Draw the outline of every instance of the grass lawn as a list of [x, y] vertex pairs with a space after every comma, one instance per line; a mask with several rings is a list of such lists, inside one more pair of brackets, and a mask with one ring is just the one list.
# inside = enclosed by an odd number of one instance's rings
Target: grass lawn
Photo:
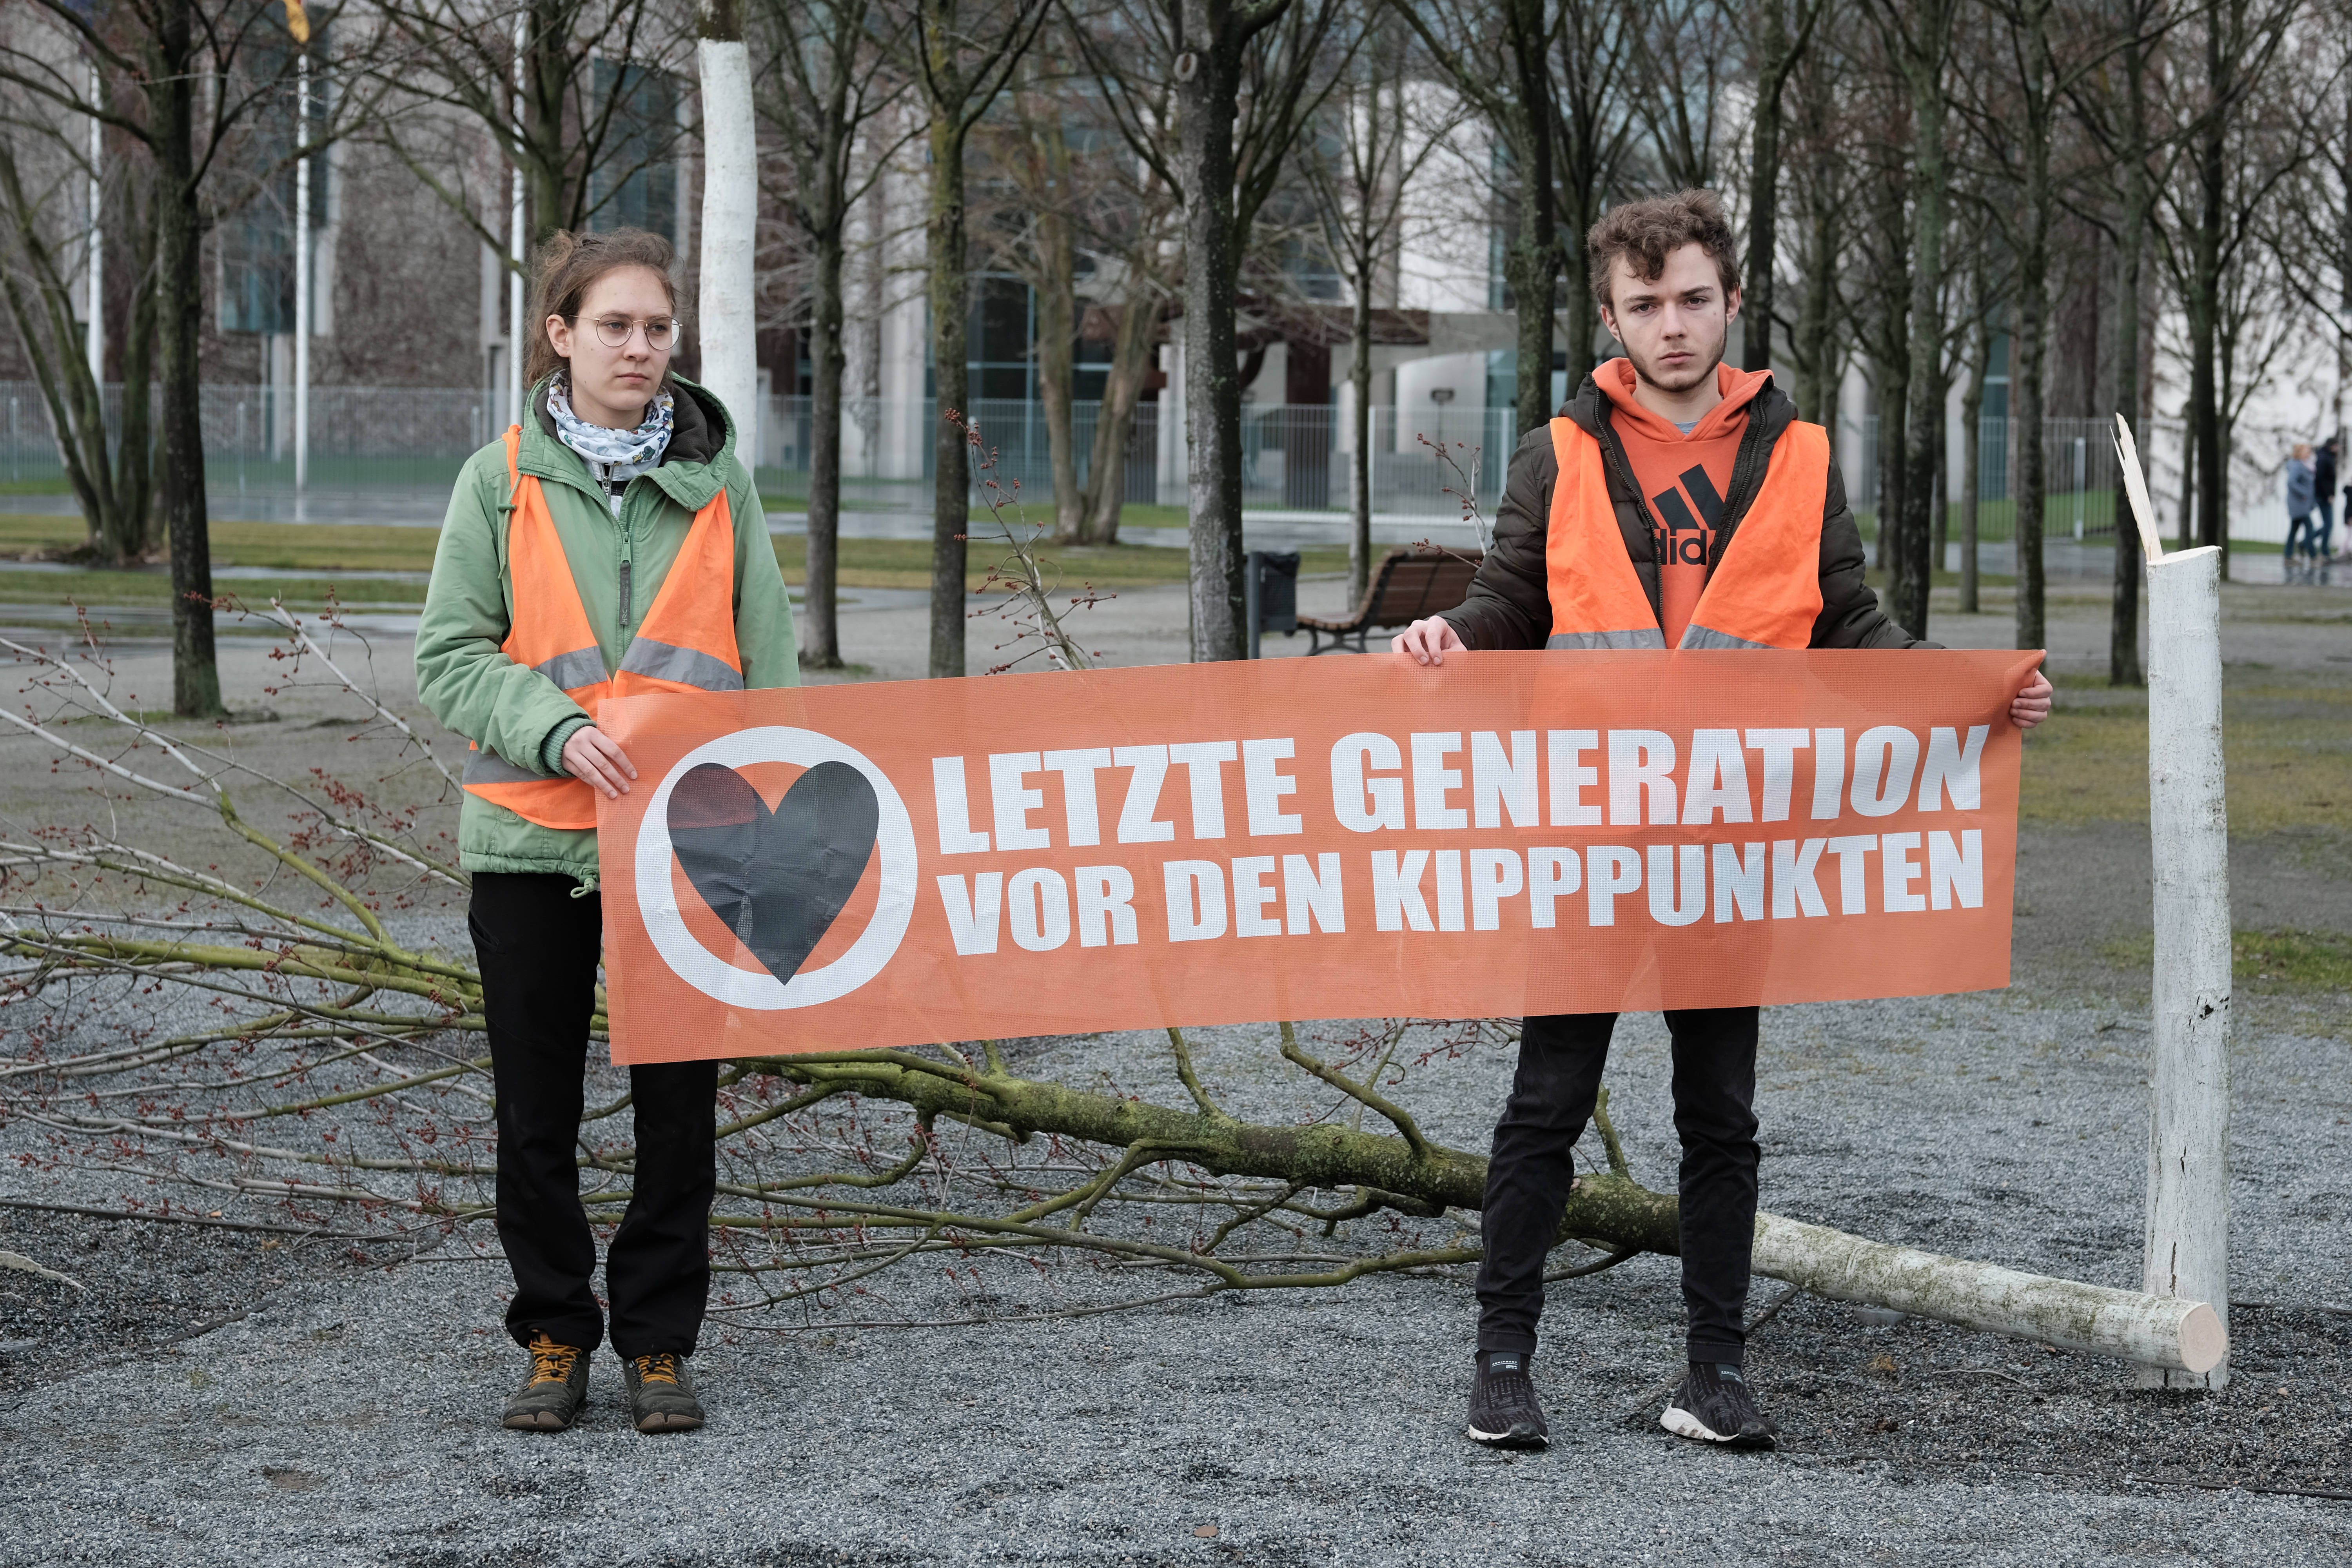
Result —
[[[2329, 931], [2238, 930], [2232, 932], [2232, 976], [2242, 989], [2261, 993], [2352, 993], [2352, 936]], [[2153, 937], [2145, 936], [2104, 944], [2101, 956], [2126, 968], [2143, 969], [2153, 961]]]
[[[222, 584], [222, 588], [261, 600], [273, 593], [293, 604], [322, 603], [339, 571], [429, 571], [438, 531], [431, 528], [220, 521], [211, 524], [215, 564], [261, 567], [317, 576]], [[0, 559], [0, 596], [29, 603], [163, 604], [170, 598], [168, 574], [155, 567], [130, 571], [11, 572]], [[1060, 548], [1047, 545], [1039, 553], [1059, 584], [1136, 587], [1183, 582], [1189, 556], [1183, 551], [1133, 545]], [[843, 587], [922, 588], [929, 585], [930, 545], [927, 541], [852, 539], [840, 542], [840, 581]], [[0, 514], [0, 557], [74, 547], [85, 535], [75, 518]], [[423, 601], [424, 584], [367, 579], [342, 583], [340, 592], [345, 603], [414, 604]], [[786, 534], [772, 541], [788, 583], [805, 583], [805, 540]], [[976, 536], [969, 552], [968, 587], [979, 588], [990, 567], [1008, 552]], [[1303, 573], [1345, 571], [1346, 551], [1336, 548], [1304, 552]]]
[[[2231, 829], [2240, 835], [2309, 828], [2341, 834], [2352, 820], [2352, 689], [2315, 677], [2296, 679], [2257, 664], [2225, 666], [2223, 732]], [[2066, 826], [2097, 821], [2143, 823], [2147, 820], [2147, 721], [2145, 692], [2115, 689], [2097, 679], [2061, 677], [2054, 721], [2031, 737], [2024, 751], [2021, 817], [2028, 822]]]

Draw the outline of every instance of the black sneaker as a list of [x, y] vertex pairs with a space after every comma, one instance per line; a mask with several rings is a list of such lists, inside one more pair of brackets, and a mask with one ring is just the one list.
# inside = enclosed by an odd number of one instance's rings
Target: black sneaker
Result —
[[671, 1352], [656, 1352], [625, 1359], [623, 1364], [633, 1419], [639, 1433], [655, 1434], [698, 1429], [705, 1424], [705, 1414], [699, 1404], [683, 1356]]
[[1760, 1411], [1738, 1368], [1728, 1364], [1695, 1363], [1661, 1415], [1661, 1426], [1678, 1436], [1719, 1444], [1740, 1449], [1769, 1449], [1776, 1447], [1777, 1426]]
[[502, 1420], [507, 1428], [553, 1432], [567, 1429], [576, 1419], [587, 1395], [589, 1352], [576, 1347], [558, 1343], [541, 1332], [529, 1344], [533, 1364], [524, 1384], [506, 1402]]
[[1467, 1436], [1483, 1445], [1504, 1449], [1544, 1449], [1549, 1445], [1548, 1426], [1528, 1373], [1529, 1354], [1514, 1351], [1480, 1352], [1470, 1405]]

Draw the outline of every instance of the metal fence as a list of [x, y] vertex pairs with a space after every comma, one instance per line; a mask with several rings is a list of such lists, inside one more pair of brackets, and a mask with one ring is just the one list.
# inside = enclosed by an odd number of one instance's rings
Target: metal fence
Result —
[[[1491, 513], [1513, 443], [1510, 409], [1414, 410], [1382, 407], [1371, 411], [1370, 480], [1373, 510], [1386, 515], [1460, 516], [1458, 492], [1471, 489]], [[1349, 504], [1352, 437], [1341, 408], [1332, 405], [1244, 405], [1241, 419], [1244, 505], [1256, 511], [1344, 511]], [[934, 402], [851, 399], [844, 406], [842, 456], [845, 492], [866, 502], [926, 507], [936, 458]], [[1008, 490], [1017, 480], [1023, 498], [1044, 502], [1053, 486], [1049, 430], [1041, 404], [975, 399], [967, 418], [979, 434], [974, 491], [990, 479]], [[1172, 400], [1139, 403], [1125, 447], [1121, 485], [1127, 501], [1182, 506], [1186, 499], [1185, 442], [1179, 406]], [[761, 488], [788, 497], [805, 495], [814, 422], [810, 398], [771, 397], [759, 436]], [[1072, 465], [1078, 483], [1089, 482], [1101, 413], [1100, 403], [1080, 401], [1071, 411]]]
[[[2112, 537], [2115, 525], [2118, 469], [2110, 421], [2095, 418], [2051, 418], [2043, 421], [2044, 537], [2086, 540]], [[2017, 419], [1985, 416], [1979, 426], [1979, 537], [1987, 542], [2001, 542], [2013, 538], [2020, 447]], [[1843, 462], [1852, 506], [1868, 527], [1874, 527], [1882, 481], [1879, 419], [1874, 416], [1843, 423]], [[1961, 495], [1953, 488], [1944, 496], [1952, 538], [1959, 537]], [[1956, 451], [1949, 468], [1957, 469], [1963, 459]]]
[[[495, 416], [479, 389], [318, 386], [310, 391], [310, 482], [323, 489], [449, 484], [467, 456], [496, 436]], [[218, 490], [288, 490], [293, 484], [293, 402], [290, 386], [215, 384], [205, 386], [199, 413], [210, 485]], [[52, 422], [37, 383], [0, 382], [6, 419], [0, 469], [8, 482], [25, 486], [63, 479], [63, 470]], [[119, 384], [103, 389], [110, 431], [120, 435], [122, 392]], [[151, 421], [160, 400], [151, 388]]]
[[[314, 488], [341, 489], [446, 486], [467, 457], [499, 434], [500, 407], [480, 389], [320, 386], [310, 390], [310, 474]], [[1373, 512], [1391, 517], [1459, 518], [1465, 490], [1491, 519], [1515, 443], [1510, 408], [1388, 407], [1371, 410], [1370, 478]], [[1255, 512], [1344, 513], [1349, 503], [1353, 433], [1339, 405], [1244, 405], [1242, 458], [1244, 506]], [[855, 509], [929, 511], [938, 413], [931, 400], [851, 400], [844, 405], [842, 442], [845, 500]], [[291, 491], [294, 424], [289, 387], [216, 384], [205, 387], [201, 416], [211, 487], [217, 491]], [[2116, 462], [2105, 420], [2045, 420], [2046, 536], [2097, 539], [2113, 534]], [[976, 501], [990, 479], [1035, 506], [1048, 503], [1054, 483], [1045, 411], [1035, 402], [976, 400], [968, 413], [982, 447], [972, 484]], [[1187, 501], [1186, 439], [1173, 399], [1139, 404], [1125, 445], [1121, 487], [1127, 501], [1181, 509]], [[0, 481], [27, 488], [60, 483], [63, 472], [45, 400], [31, 382], [0, 382]], [[806, 496], [813, 417], [808, 397], [767, 397], [752, 444], [761, 489], [788, 509]], [[2013, 535], [2018, 421], [1989, 417], [1980, 424], [1979, 537], [1998, 542]], [[1880, 487], [1877, 419], [1843, 424], [1840, 454], [1854, 510], [1873, 527]], [[2142, 442], [2158, 493], [2178, 489], [2178, 422], [2158, 421]], [[1088, 480], [1102, 405], [1083, 401], [1072, 405], [1072, 461], [1079, 483]], [[106, 389], [110, 424], [119, 430], [121, 387]], [[1946, 496], [1957, 538], [1958, 494]]]

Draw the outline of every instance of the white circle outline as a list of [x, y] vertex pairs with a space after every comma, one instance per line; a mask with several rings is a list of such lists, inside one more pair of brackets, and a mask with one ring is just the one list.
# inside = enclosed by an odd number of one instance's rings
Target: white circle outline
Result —
[[[828, 735], [793, 727], [771, 726], [734, 731], [706, 742], [679, 760], [659, 784], [645, 812], [635, 847], [635, 871], [640, 917], [657, 952], [676, 974], [697, 990], [730, 1005], [761, 1012], [816, 1005], [844, 996], [877, 976], [895, 954], [912, 919], [917, 884], [917, 850], [910, 816], [890, 779], [866, 756]], [[672, 843], [667, 822], [667, 804], [677, 782], [694, 767], [710, 763], [733, 768], [772, 761], [809, 768], [828, 761], [856, 767], [874, 787], [879, 808], [877, 835], [881, 882], [877, 909], [864, 930], [843, 954], [817, 970], [796, 973], [786, 984], [769, 973], [742, 970], [710, 952], [689, 930], [678, 905], [671, 872]]]

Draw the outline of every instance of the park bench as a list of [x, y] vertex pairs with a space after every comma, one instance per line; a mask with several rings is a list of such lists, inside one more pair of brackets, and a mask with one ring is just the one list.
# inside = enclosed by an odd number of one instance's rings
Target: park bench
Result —
[[1408, 626], [1414, 621], [1457, 607], [1465, 598], [1473, 577], [1482, 559], [1481, 552], [1426, 549], [1390, 551], [1376, 566], [1367, 594], [1351, 614], [1337, 620], [1298, 616], [1296, 625], [1310, 633], [1310, 656], [1337, 649], [1366, 652], [1368, 637], [1374, 631]]

